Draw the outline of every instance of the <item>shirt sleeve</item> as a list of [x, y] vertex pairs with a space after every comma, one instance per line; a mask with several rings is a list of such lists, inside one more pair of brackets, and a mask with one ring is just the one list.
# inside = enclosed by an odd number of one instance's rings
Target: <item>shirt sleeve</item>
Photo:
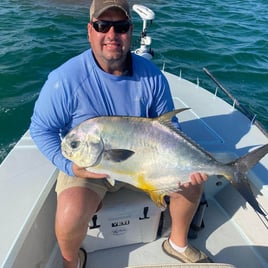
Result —
[[30, 134], [40, 151], [57, 167], [64, 172], [73, 177], [74, 174], [72, 170], [72, 162], [64, 157], [61, 152], [61, 132], [71, 120], [70, 117], [71, 104], [69, 101], [68, 93], [64, 90], [60, 79], [54, 74], [50, 74], [42, 89], [38, 99], [35, 104], [34, 111], [31, 119], [30, 130]]

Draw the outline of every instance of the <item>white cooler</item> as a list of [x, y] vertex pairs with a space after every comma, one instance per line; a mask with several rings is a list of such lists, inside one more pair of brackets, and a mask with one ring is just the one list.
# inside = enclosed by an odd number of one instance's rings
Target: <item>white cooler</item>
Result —
[[95, 214], [89, 224], [87, 235], [84, 241], [83, 246], [86, 251], [90, 252], [101, 249], [137, 243], [143, 243], [150, 242], [156, 239], [159, 222], [161, 213], [161, 209], [156, 206], [150, 198], [149, 196], [142, 192], [123, 188], [117, 192], [107, 193], [103, 201], [103, 206], [101, 210]]

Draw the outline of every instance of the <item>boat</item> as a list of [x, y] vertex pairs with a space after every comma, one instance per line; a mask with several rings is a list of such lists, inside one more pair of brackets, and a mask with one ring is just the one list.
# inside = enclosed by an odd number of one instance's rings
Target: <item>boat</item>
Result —
[[[268, 221], [266, 216], [256, 212], [234, 188], [224, 178], [214, 176], [205, 183], [205, 192], [208, 205], [204, 213], [203, 221], [204, 225], [195, 238], [190, 240], [192, 244], [206, 253], [215, 262], [210, 264], [181, 264], [177, 260], [166, 255], [161, 248], [161, 244], [169, 235], [170, 220], [168, 210], [159, 210], [145, 194], [127, 189], [105, 197], [103, 210], [93, 218], [84, 242], [88, 252], [87, 268], [121, 268], [126, 267], [147, 268], [210, 267], [234, 267], [241, 268], [248, 267], [261, 268], [268, 267]], [[58, 268], [62, 267], [60, 254], [54, 232], [54, 218], [56, 206], [56, 195], [54, 189], [58, 171], [39, 151], [30, 136], [27, 130], [0, 165], [0, 201], [1, 211], [0, 234], [0, 267], [5, 268]], [[227, 162], [245, 154], [256, 147], [268, 143], [267, 132], [239, 103], [216, 79], [208, 70], [204, 70], [216, 83], [215, 91], [205, 89], [199, 85], [183, 78], [181, 72], [175, 75], [162, 69], [169, 83], [176, 108], [190, 107], [191, 109], [178, 115], [183, 132], [222, 162]], [[268, 154], [248, 172], [248, 177], [255, 196], [264, 211], [268, 211]], [[150, 47], [151, 39], [147, 33], [147, 23], [154, 19], [154, 12], [143, 5], [134, 5], [133, 10], [138, 13], [143, 21], [143, 28], [141, 36], [141, 46], [134, 52], [149, 58], [152, 56]], [[228, 95], [224, 100], [219, 94], [221, 89]], [[102, 216], [104, 223], [98, 224]], [[137, 222], [136, 210], [140, 215]], [[135, 225], [130, 223], [136, 220]], [[113, 229], [111, 234], [108, 229]], [[150, 220], [148, 225], [146, 219]]]

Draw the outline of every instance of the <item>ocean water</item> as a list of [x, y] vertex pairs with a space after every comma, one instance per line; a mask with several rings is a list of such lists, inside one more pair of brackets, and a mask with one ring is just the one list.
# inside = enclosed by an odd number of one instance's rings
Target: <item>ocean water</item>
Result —
[[[165, 61], [165, 69], [173, 73], [178, 73], [181, 69], [183, 77], [193, 81], [198, 77], [202, 86], [214, 89], [216, 85], [203, 73], [202, 68], [206, 67], [252, 114], [256, 114], [257, 118], [266, 129], [268, 128], [268, 0], [262, 0], [187, 0], [181, 1], [173, 0], [167, 1], [163, 0], [145, 1], [136, 0], [129, 3], [143, 4], [154, 10], [156, 17], [148, 31], [153, 40], [152, 47], [155, 53], [155, 63], [161, 68]], [[87, 39], [87, 30], [89, 0], [0, 0], [0, 126], [1, 130], [0, 139], [0, 163], [18, 140], [28, 128], [35, 100], [49, 72], [69, 58], [83, 51], [89, 47]], [[133, 45], [135, 45], [142, 27], [142, 23], [137, 14], [133, 12], [133, 19], [135, 27], [133, 38]]]

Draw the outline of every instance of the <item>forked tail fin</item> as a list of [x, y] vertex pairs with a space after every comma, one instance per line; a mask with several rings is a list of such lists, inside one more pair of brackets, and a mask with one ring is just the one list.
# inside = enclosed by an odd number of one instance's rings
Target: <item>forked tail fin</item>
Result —
[[245, 174], [239, 173], [236, 174], [238, 181], [232, 183], [232, 184], [236, 189], [247, 201], [253, 208], [253, 209], [259, 213], [264, 216], [267, 216], [267, 212], [264, 211], [260, 206], [253, 193], [247, 178], [246, 178]]
[[268, 144], [266, 144], [259, 148], [251, 152], [250, 152], [244, 156], [239, 158], [231, 163], [228, 163], [233, 166], [234, 166], [235, 170], [235, 181], [232, 181], [232, 184], [238, 191], [249, 203], [256, 211], [265, 216], [268, 214], [261, 208], [254, 195], [252, 191], [249, 183], [247, 177], [246, 179], [245, 173], [250, 169], [262, 158], [268, 153]]
[[233, 162], [233, 164], [237, 166], [237, 170], [242, 173], [245, 173], [254, 166], [255, 166], [257, 162], [265, 156], [268, 152], [268, 144], [266, 144], [250, 152], [244, 156]]

